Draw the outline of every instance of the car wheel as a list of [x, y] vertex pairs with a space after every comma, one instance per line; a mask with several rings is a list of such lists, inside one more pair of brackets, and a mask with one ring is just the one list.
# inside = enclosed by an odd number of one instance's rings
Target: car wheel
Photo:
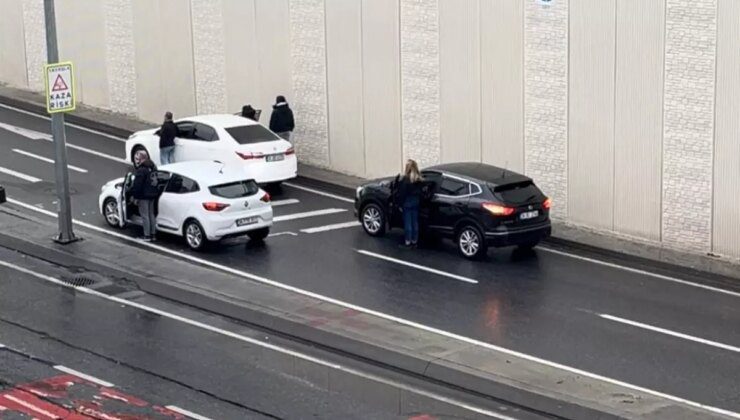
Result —
[[132, 150], [130, 158], [131, 162], [136, 167], [135, 156], [139, 151], [143, 151], [147, 153], [147, 155], [151, 157], [151, 156], [148, 151], [145, 147], [140, 145], [136, 145]]
[[457, 246], [459, 251], [463, 257], [474, 260], [480, 259], [487, 254], [487, 245], [484, 237], [479, 229], [472, 225], [464, 225], [458, 232], [456, 239]]
[[530, 242], [518, 245], [518, 248], [522, 250], [531, 250], [536, 247], [539, 243], [539, 241], [533, 241], [531, 242]]
[[361, 223], [366, 233], [372, 236], [384, 236], [386, 229], [386, 218], [385, 213], [381, 207], [373, 202], [363, 207], [361, 214]]
[[103, 215], [108, 225], [112, 227], [119, 228], [121, 227], [120, 222], [120, 218], [118, 212], [118, 208], [117, 201], [113, 198], [107, 198], [103, 204]]
[[200, 223], [195, 220], [190, 220], [186, 221], [184, 228], [184, 237], [185, 241], [189, 248], [193, 250], [199, 251], [204, 250], [207, 246], [209, 242], [206, 236], [206, 234]]
[[253, 231], [248, 232], [247, 235], [251, 241], [255, 241], [257, 242], [262, 241], [266, 238], [268, 237], [270, 230], [269, 228], [260, 228], [262, 229], [257, 229]]

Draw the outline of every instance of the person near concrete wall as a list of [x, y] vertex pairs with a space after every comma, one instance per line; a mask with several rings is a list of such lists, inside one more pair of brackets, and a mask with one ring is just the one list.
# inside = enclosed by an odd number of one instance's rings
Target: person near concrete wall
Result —
[[157, 169], [154, 163], [144, 151], [138, 151], [136, 158], [140, 163], [136, 169], [131, 193], [138, 206], [139, 212], [142, 219], [143, 235], [140, 239], [147, 241], [154, 241], [156, 233], [156, 225], [155, 202], [159, 194], [157, 183], [156, 173]]
[[160, 160], [162, 165], [172, 163], [174, 162], [175, 139], [177, 135], [177, 127], [173, 121], [173, 114], [169, 111], [165, 113], [164, 122], [159, 132], [160, 140], [159, 144], [160, 150]]
[[276, 102], [273, 108], [269, 126], [270, 130], [274, 132], [284, 139], [290, 141], [292, 132], [295, 126], [293, 113], [288, 104], [285, 97], [281, 95], [276, 97]]
[[422, 187], [422, 178], [417, 163], [413, 160], [409, 159], [406, 164], [403, 176], [400, 180], [398, 188], [398, 198], [402, 210], [404, 225], [404, 230], [405, 246], [409, 247], [413, 247], [417, 246], [419, 234], [419, 211], [421, 203]]
[[257, 112], [257, 110], [252, 107], [250, 103], [242, 107], [241, 115], [242, 117], [250, 119], [254, 121], [258, 121]]

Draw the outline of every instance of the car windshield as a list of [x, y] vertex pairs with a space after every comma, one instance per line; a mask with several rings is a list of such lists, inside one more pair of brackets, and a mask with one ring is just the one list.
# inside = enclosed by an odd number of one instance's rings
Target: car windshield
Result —
[[263, 126], [258, 124], [252, 124], [254, 125], [235, 126], [237, 127], [226, 128], [226, 131], [240, 144], [249, 144], [279, 140], [281, 138]]
[[244, 181], [239, 181], [215, 186], [209, 187], [209, 191], [216, 196], [229, 199], [233, 199], [247, 197], [255, 194], [258, 192], [259, 188], [255, 181], [251, 180]]

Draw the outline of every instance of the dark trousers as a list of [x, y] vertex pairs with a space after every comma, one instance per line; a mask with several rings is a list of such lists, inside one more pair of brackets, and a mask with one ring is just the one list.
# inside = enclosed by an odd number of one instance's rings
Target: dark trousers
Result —
[[148, 199], [139, 199], [138, 202], [139, 213], [142, 218], [143, 232], [143, 237], [154, 237], [156, 233], [156, 220], [155, 211], [154, 200]]
[[403, 209], [404, 231], [404, 236], [406, 244], [415, 244], [418, 242], [419, 232], [419, 205], [414, 205], [408, 206], [404, 205]]

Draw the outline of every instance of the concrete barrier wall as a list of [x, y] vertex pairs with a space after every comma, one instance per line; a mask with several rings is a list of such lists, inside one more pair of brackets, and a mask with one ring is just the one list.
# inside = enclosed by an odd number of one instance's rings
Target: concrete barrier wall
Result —
[[[555, 201], [555, 218], [696, 253], [716, 253], [740, 259], [740, 163], [738, 57], [739, 0], [553, 0], [548, 7], [537, 0], [106, 0], [99, 2], [57, 1], [61, 57], [76, 62], [80, 101], [158, 123], [167, 109], [179, 116], [201, 113], [236, 112], [247, 102], [263, 110], [262, 122], [267, 123], [276, 94], [285, 94], [296, 112], [295, 142], [300, 158], [307, 163], [367, 178], [399, 172], [405, 158], [414, 158], [424, 165], [457, 160], [483, 161], [528, 172]], [[43, 7], [41, 0], [0, 0], [5, 12], [0, 18], [0, 82], [40, 91], [45, 57]]]

